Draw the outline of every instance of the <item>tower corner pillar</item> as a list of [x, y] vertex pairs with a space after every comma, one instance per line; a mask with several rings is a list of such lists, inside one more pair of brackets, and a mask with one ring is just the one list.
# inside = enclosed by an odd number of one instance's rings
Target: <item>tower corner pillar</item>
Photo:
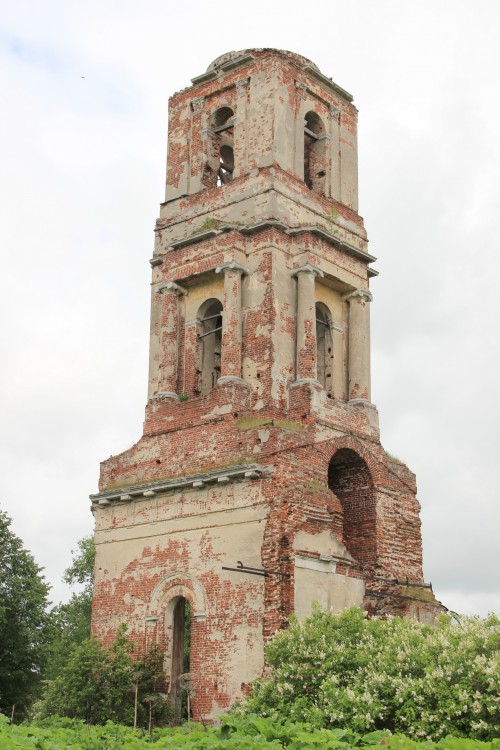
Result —
[[188, 294], [187, 290], [171, 280], [159, 285], [156, 291], [161, 299], [161, 331], [160, 354], [157, 380], [158, 384], [158, 392], [154, 395], [166, 397], [176, 397], [178, 381], [179, 347], [179, 298]]
[[219, 380], [232, 379], [241, 379], [242, 349], [242, 276], [251, 274], [249, 269], [238, 263], [233, 261], [221, 265], [216, 268], [216, 273], [224, 273], [224, 299], [222, 321], [222, 341], [221, 364], [221, 374]]
[[315, 279], [324, 275], [320, 268], [307, 264], [292, 270], [292, 275], [297, 277], [297, 303], [296, 326], [296, 380], [317, 380], [317, 374], [316, 312]]

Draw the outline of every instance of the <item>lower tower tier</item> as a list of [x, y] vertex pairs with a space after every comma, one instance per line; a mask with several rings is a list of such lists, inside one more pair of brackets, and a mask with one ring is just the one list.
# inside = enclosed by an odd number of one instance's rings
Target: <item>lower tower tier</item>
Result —
[[[308, 382], [290, 388], [290, 408], [285, 418], [252, 412], [250, 389], [243, 383], [230, 382], [219, 385], [207, 396], [185, 401], [163, 400], [155, 403], [156, 421], [149, 419], [150, 429], [133, 448], [102, 463], [100, 492], [91, 498], [96, 522], [96, 566], [92, 624], [94, 635], [111, 644], [122, 622], [141, 651], [154, 643], [163, 651], [168, 692], [175, 696], [188, 681], [195, 719], [213, 719], [247, 691], [251, 682], [263, 674], [265, 642], [295, 613], [301, 619], [310, 613], [313, 601], [335, 612], [356, 604], [372, 615], [398, 614], [429, 622], [443, 609], [423, 580], [419, 510], [414, 475], [401, 463], [385, 453], [377, 437], [375, 407], [364, 404], [333, 404], [320, 387]], [[189, 672], [180, 660], [185, 606], [191, 611], [191, 639]]]

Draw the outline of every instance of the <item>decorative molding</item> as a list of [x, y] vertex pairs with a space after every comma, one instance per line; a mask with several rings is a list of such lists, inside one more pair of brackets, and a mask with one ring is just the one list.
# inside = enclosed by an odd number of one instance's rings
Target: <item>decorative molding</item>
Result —
[[346, 301], [350, 299], [358, 299], [364, 303], [373, 301], [373, 296], [369, 290], [357, 289], [342, 296], [342, 300]]
[[217, 73], [214, 71], [208, 71], [204, 73], [191, 79], [191, 83], [194, 85], [198, 85], [205, 82], [212, 80], [217, 77]]
[[295, 80], [295, 85], [296, 91], [299, 97], [303, 99], [307, 97], [308, 90], [306, 84], [296, 81]]
[[178, 595], [183, 595], [184, 590], [188, 590], [193, 599], [194, 609], [193, 615], [197, 618], [204, 618], [208, 610], [208, 599], [204, 588], [199, 579], [184, 571], [177, 570], [167, 576], [159, 581], [154, 588], [151, 594], [147, 609], [146, 618], [158, 618], [165, 613], [165, 608], [172, 604], [172, 600]]
[[247, 225], [240, 227], [241, 233], [246, 234], [251, 234], [258, 231], [262, 231], [269, 228], [276, 228], [286, 232], [289, 228], [284, 222], [277, 220], [271, 220], [265, 220], [251, 225]]
[[216, 267], [215, 271], [218, 275], [218, 273], [224, 273], [227, 271], [231, 271], [235, 270], [240, 272], [243, 275], [251, 275], [250, 269], [234, 261], [230, 261], [220, 265]]
[[204, 95], [199, 97], [193, 98], [191, 102], [191, 106], [193, 114], [199, 114], [204, 111], [205, 107], [205, 99]]
[[125, 503], [134, 500], [143, 500], [157, 494], [177, 491], [181, 489], [199, 489], [204, 487], [208, 484], [228, 483], [240, 480], [259, 478], [273, 472], [273, 468], [264, 466], [260, 464], [246, 464], [222, 469], [218, 469], [199, 474], [183, 476], [175, 479], [169, 479], [146, 483], [124, 488], [119, 488], [90, 495], [93, 507], [106, 506], [117, 503]]
[[149, 263], [152, 268], [159, 266], [163, 264], [163, 259], [159, 257], [154, 257], [149, 260]]
[[247, 91], [249, 83], [250, 83], [250, 77], [246, 77], [236, 82], [235, 85], [238, 95], [243, 95]]
[[159, 285], [156, 291], [157, 293], [162, 294], [165, 292], [173, 292], [179, 296], [186, 296], [189, 292], [184, 288], [180, 286], [180, 285], [173, 281], [169, 281]]
[[294, 388], [299, 387], [306, 384], [309, 385], [321, 388], [323, 391], [323, 386], [317, 379], [313, 378], [300, 378], [290, 383], [289, 386], [290, 389]]
[[[344, 241], [329, 232], [323, 227], [316, 225], [291, 227], [282, 221], [269, 219], [249, 225], [223, 224], [217, 229], [209, 229], [170, 243], [168, 248], [173, 250], [213, 238], [224, 232], [231, 231], [237, 231], [244, 235], [251, 234], [271, 228], [275, 228], [291, 236], [295, 236], [305, 233], [310, 233], [317, 236], [341, 250], [369, 264], [378, 260], [375, 256]], [[373, 269], [368, 269], [369, 274], [378, 276], [378, 272]]]
[[231, 384], [247, 385], [243, 378], [236, 376], [228, 375], [226, 376], [222, 376], [217, 379], [217, 385]]
[[341, 121], [340, 120], [341, 111], [335, 106], [330, 104], [329, 110], [329, 114], [331, 119], [333, 119], [337, 121]]
[[355, 247], [341, 240], [327, 231], [327, 230], [317, 225], [311, 226], [295, 227], [287, 229], [287, 232], [291, 237], [302, 233], [309, 232], [321, 238], [354, 256], [366, 261], [368, 263], [374, 262], [378, 259], [365, 251]]
[[298, 275], [298, 274], [303, 272], [306, 273], [310, 273], [321, 278], [324, 277], [324, 272], [319, 268], [310, 264], [306, 264], [304, 265], [292, 270], [290, 275], [293, 277]]
[[225, 72], [250, 62], [255, 59], [254, 55], [249, 54], [245, 54], [229, 60], [221, 65], [219, 69]]

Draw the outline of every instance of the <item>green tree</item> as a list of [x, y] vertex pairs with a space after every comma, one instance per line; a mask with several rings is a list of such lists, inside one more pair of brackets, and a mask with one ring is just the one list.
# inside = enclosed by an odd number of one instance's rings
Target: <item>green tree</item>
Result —
[[150, 720], [150, 706], [154, 704], [153, 719], [155, 724], [159, 723], [165, 711], [165, 705], [158, 692], [162, 674], [161, 656], [154, 646], [141, 657], [134, 658], [135, 645], [127, 639], [123, 626], [110, 649], [106, 649], [96, 638], [91, 637], [72, 647], [57, 677], [47, 685], [44, 696], [39, 706], [39, 713], [43, 716], [57, 715], [83, 720], [90, 724], [103, 724], [108, 721], [132, 725], [136, 711], [138, 725], [147, 725]]
[[293, 618], [289, 628], [276, 636], [267, 648], [268, 678], [255, 684], [253, 694], [243, 710], [277, 718], [311, 722], [318, 726], [343, 728], [361, 732], [384, 729], [405, 734], [415, 739], [440, 739], [448, 734], [484, 740], [500, 736], [500, 621], [494, 614], [485, 619], [465, 617], [458, 621], [443, 615], [432, 628], [411, 620], [394, 617], [386, 620], [366, 619], [362, 611], [354, 607], [336, 616], [317, 608], [302, 624]]
[[71, 649], [89, 638], [90, 634], [91, 610], [93, 590], [93, 575], [95, 556], [95, 549], [93, 537], [89, 536], [78, 541], [78, 547], [76, 551], [72, 551], [73, 557], [71, 564], [64, 572], [63, 581], [70, 585], [84, 585], [78, 593], [73, 593], [68, 603], [58, 605], [51, 610], [51, 639], [50, 656], [45, 675], [49, 679], [54, 679], [60, 672], [66, 661]]
[[11, 530], [11, 520], [4, 512], [0, 511], [0, 707], [3, 712], [11, 712], [16, 705], [16, 713], [22, 712], [30, 703], [36, 694], [47, 657], [48, 637], [48, 619], [47, 611], [49, 586], [45, 581], [40, 568], [35, 562], [31, 554], [23, 547], [23, 543]]

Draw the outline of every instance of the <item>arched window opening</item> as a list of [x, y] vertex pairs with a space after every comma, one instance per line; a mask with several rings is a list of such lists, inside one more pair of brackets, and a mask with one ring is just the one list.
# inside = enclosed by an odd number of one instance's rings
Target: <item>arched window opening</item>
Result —
[[199, 385], [198, 390], [203, 395], [208, 394], [215, 386], [220, 375], [221, 369], [222, 323], [222, 303], [215, 298], [206, 302], [201, 308], [198, 316], [199, 324], [198, 338], [199, 342], [199, 365], [198, 369]]
[[234, 169], [234, 114], [232, 109], [228, 107], [222, 107], [213, 114], [210, 121], [207, 158], [204, 167], [203, 183], [209, 186], [223, 186], [232, 180]]
[[349, 449], [341, 449], [333, 457], [330, 462], [328, 472], [328, 485], [331, 490], [341, 502], [343, 511], [343, 543], [359, 564], [365, 567], [371, 567], [376, 564], [377, 558], [376, 523], [376, 515], [374, 493], [370, 472], [366, 463], [357, 453]]
[[320, 117], [313, 111], [306, 113], [304, 129], [304, 183], [314, 192], [323, 195], [325, 194], [326, 180], [326, 157], [327, 153], [326, 144], [327, 143], [325, 129], [324, 125]]
[[222, 145], [220, 151], [220, 155], [217, 186], [226, 184], [232, 180], [234, 168], [234, 152], [232, 147], [228, 145]]
[[322, 303], [316, 303], [316, 335], [317, 357], [317, 379], [321, 384], [327, 393], [328, 397], [333, 397], [333, 350], [332, 321], [330, 313], [327, 307]]
[[175, 712], [180, 721], [189, 718], [190, 700], [190, 653], [191, 631], [191, 607], [189, 601], [183, 597], [178, 597], [173, 609], [172, 636], [172, 655], [170, 685], [171, 700], [175, 708]]

